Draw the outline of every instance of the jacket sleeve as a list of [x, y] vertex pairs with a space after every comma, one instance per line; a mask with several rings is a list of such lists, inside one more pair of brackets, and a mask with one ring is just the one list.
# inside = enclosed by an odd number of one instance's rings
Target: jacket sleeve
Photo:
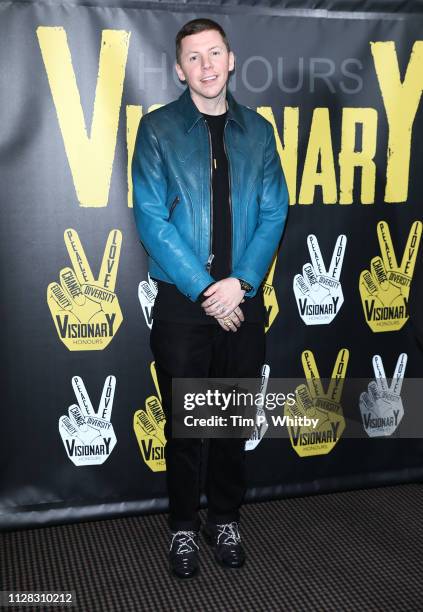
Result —
[[253, 297], [257, 292], [271, 263], [283, 232], [288, 211], [289, 200], [287, 187], [276, 145], [273, 128], [268, 121], [266, 125], [267, 131], [264, 155], [263, 184], [262, 194], [259, 205], [259, 212], [258, 223], [252, 238], [246, 250], [230, 276], [243, 279], [253, 286], [253, 290], [245, 294], [248, 297]]
[[140, 122], [137, 135], [132, 163], [134, 213], [139, 236], [147, 252], [174, 282], [178, 289], [194, 302], [205, 287], [215, 282], [213, 278], [206, 270], [195, 253], [183, 239], [174, 225], [168, 221], [169, 213], [166, 205], [167, 191], [167, 172], [158, 141], [149, 117], [145, 115]]

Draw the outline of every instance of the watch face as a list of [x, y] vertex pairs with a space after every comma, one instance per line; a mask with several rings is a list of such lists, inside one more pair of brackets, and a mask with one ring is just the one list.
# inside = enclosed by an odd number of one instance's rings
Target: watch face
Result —
[[248, 283], [245, 281], [241, 279], [240, 279], [241, 289], [247, 292], [249, 292], [252, 288], [252, 286]]

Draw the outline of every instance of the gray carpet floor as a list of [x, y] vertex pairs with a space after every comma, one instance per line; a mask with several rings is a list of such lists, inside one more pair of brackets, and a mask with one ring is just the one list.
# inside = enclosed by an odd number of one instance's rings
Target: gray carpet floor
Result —
[[201, 572], [198, 578], [184, 582], [172, 578], [167, 571], [168, 534], [165, 515], [138, 516], [0, 533], [1, 589], [6, 590], [75, 591], [76, 604], [73, 608], [53, 607], [14, 607], [9, 610], [80, 610], [84, 612], [204, 611], [217, 612], [243, 611], [336, 612], [352, 611], [415, 612], [423, 611], [423, 485], [413, 484], [281, 500], [243, 506], [242, 517], [242, 536], [248, 557], [245, 567], [238, 571], [224, 570], [214, 563], [211, 551], [201, 539]]

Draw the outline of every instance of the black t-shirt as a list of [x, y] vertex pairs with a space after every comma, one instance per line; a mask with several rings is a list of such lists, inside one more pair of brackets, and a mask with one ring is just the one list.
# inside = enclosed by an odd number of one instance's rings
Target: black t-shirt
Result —
[[[210, 273], [215, 280], [220, 280], [229, 276], [231, 272], [232, 246], [232, 220], [228, 161], [225, 151], [223, 136], [227, 113], [219, 115], [210, 115], [203, 113], [209, 130], [212, 156], [211, 162], [211, 187], [212, 249], [213, 257]], [[206, 298], [200, 296], [197, 302], [193, 302], [177, 289], [175, 285], [155, 279], [158, 286], [158, 291], [153, 309], [153, 319], [189, 323], [203, 323], [218, 324], [215, 318], [205, 314], [201, 304]], [[245, 302], [240, 305], [245, 318], [245, 322], [264, 322], [265, 316], [263, 294], [260, 287], [257, 293], [253, 298], [245, 298]]]

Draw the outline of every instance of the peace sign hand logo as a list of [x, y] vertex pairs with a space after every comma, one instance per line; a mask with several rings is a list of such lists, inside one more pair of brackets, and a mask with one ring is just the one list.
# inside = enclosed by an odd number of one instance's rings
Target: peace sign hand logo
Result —
[[308, 350], [302, 352], [302, 362], [308, 385], [301, 385], [296, 388], [296, 401], [294, 405], [285, 404], [284, 414], [300, 422], [305, 417], [318, 420], [316, 428], [311, 425], [288, 425], [288, 431], [292, 446], [296, 453], [301, 457], [321, 455], [331, 452], [341, 437], [345, 429], [345, 420], [341, 403], [342, 393], [349, 357], [349, 351], [344, 347], [338, 353], [327, 392], [324, 390], [314, 356], [312, 351]]
[[139, 283], [138, 290], [138, 296], [139, 300], [144, 316], [146, 324], [150, 330], [152, 329], [153, 319], [153, 313], [152, 315], [153, 308], [158, 291], [157, 284], [148, 273], [148, 281], [144, 280]]
[[111, 342], [123, 319], [115, 288], [122, 241], [122, 233], [116, 229], [109, 233], [98, 278], [94, 278], [89, 264], [77, 232], [71, 228], [64, 231], [65, 244], [73, 267], [65, 267], [59, 272], [60, 282], [51, 282], [47, 289], [47, 301], [59, 338], [69, 350], [102, 350]]
[[378, 354], [373, 357], [373, 367], [375, 375], [375, 380], [371, 381], [368, 386], [368, 391], [361, 394], [359, 404], [364, 428], [369, 437], [391, 436], [398, 427], [404, 415], [404, 410], [401, 395], [401, 389], [404, 378], [407, 361], [407, 354], [403, 353], [398, 358], [393, 378], [389, 386], [386, 377], [382, 359]]
[[328, 324], [336, 317], [344, 301], [340, 278], [347, 241], [346, 235], [339, 235], [335, 245], [329, 269], [326, 270], [316, 235], [310, 234], [307, 239], [309, 252], [312, 263], [306, 263], [303, 267], [303, 274], [297, 274], [293, 281], [293, 288], [300, 316], [306, 325]]
[[145, 409], [139, 409], [134, 413], [133, 422], [134, 430], [144, 462], [154, 472], [166, 471], [165, 451], [166, 439], [164, 431], [166, 420], [161, 401], [161, 395], [154, 360], [150, 365], [150, 371], [156, 391], [156, 395], [149, 396], [145, 401]]
[[412, 224], [400, 266], [398, 265], [388, 225], [384, 220], [377, 224], [377, 233], [382, 257], [378, 256], [371, 260], [370, 270], [363, 270], [360, 276], [359, 288], [366, 321], [373, 332], [397, 331], [402, 328], [408, 319], [408, 299], [422, 231], [422, 222], [416, 221]]
[[116, 437], [111, 420], [111, 416], [116, 383], [116, 378], [111, 375], [106, 378], [97, 412], [94, 409], [82, 379], [78, 376], [72, 377], [72, 384], [78, 403], [70, 406], [68, 410], [68, 415], [62, 415], [59, 420], [59, 431], [69, 459], [77, 466], [88, 465], [96, 465], [104, 463], [111, 453], [116, 444]]
[[244, 446], [246, 451], [251, 451], [255, 449], [264, 437], [268, 427], [268, 423], [264, 409], [264, 405], [270, 372], [270, 366], [267, 364], [263, 364], [261, 371], [261, 381], [259, 395], [259, 400], [256, 404], [255, 424], [249, 439], [247, 439]]
[[277, 262], [277, 255], [275, 255], [264, 281], [263, 288], [263, 295], [266, 314], [265, 333], [268, 332], [279, 312], [279, 306], [273, 282], [276, 264]]

